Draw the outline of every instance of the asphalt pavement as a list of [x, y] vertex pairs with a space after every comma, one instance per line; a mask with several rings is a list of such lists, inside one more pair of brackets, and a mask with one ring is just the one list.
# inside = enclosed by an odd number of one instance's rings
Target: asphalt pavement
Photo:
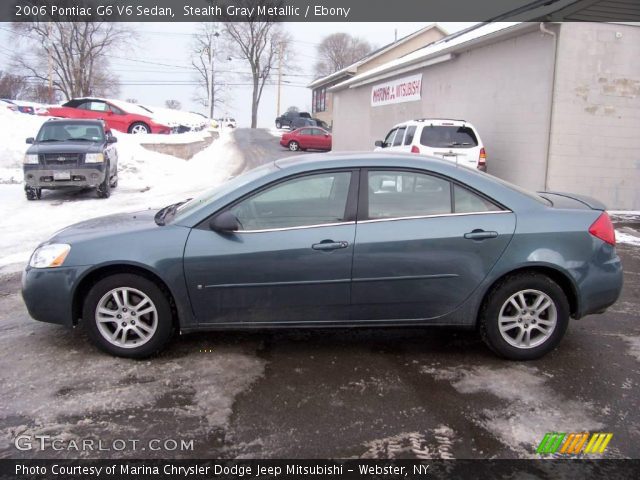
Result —
[[[142, 361], [113, 358], [93, 349], [81, 328], [69, 329], [30, 320], [19, 294], [20, 276], [12, 273], [0, 279], [0, 458], [107, 458], [118, 457], [141, 458], [327, 458], [534, 458], [535, 448], [547, 432], [612, 432], [613, 436], [603, 458], [640, 457], [640, 246], [618, 245], [625, 271], [623, 296], [608, 312], [572, 322], [559, 348], [539, 361], [520, 363], [497, 359], [473, 333], [446, 329], [349, 329], [236, 333], [197, 333], [176, 338], [159, 357]], [[289, 154], [267, 130], [238, 129], [234, 135], [247, 169]], [[640, 217], [629, 216], [623, 219], [625, 228], [640, 229]]]

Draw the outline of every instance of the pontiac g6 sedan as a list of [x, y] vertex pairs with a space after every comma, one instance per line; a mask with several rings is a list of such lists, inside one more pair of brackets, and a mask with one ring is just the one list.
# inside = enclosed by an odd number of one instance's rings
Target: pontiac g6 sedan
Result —
[[565, 193], [530, 193], [483, 173], [440, 160], [386, 152], [378, 154], [324, 155], [276, 161], [240, 176], [189, 201], [153, 211], [114, 215], [86, 221], [62, 230], [35, 250], [23, 275], [23, 296], [33, 319], [72, 326], [82, 322], [95, 345], [114, 355], [142, 358], [162, 350], [174, 331], [264, 328], [408, 326], [449, 325], [475, 328], [493, 351], [506, 358], [520, 360], [535, 359], [557, 347], [571, 319], [603, 311], [617, 300], [622, 286], [622, 266], [615, 250], [614, 230], [603, 205], [592, 199]]

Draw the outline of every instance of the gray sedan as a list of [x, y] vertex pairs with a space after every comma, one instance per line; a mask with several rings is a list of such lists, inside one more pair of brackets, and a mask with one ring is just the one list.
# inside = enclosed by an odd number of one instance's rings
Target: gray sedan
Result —
[[531, 193], [486, 174], [447, 162], [413, 155], [375, 154], [326, 154], [280, 160], [247, 173], [193, 199], [155, 211], [121, 214], [85, 221], [58, 232], [34, 252], [23, 276], [23, 296], [33, 319], [72, 326], [82, 322], [94, 344], [113, 355], [141, 358], [162, 350], [174, 332], [228, 329], [442, 325], [476, 328], [491, 350], [508, 359], [525, 360], [537, 358], [557, 347], [571, 319], [603, 311], [617, 300], [622, 287], [622, 268], [616, 252], [614, 230], [603, 205], [592, 199], [567, 193]]

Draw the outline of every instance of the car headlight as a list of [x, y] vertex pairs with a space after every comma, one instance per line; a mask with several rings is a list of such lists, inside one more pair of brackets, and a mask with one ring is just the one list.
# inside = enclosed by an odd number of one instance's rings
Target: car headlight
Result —
[[39, 163], [38, 156], [37, 154], [25, 154], [23, 162], [25, 164], [37, 164]]
[[44, 245], [36, 249], [32, 255], [29, 264], [32, 268], [49, 268], [62, 266], [71, 248], [69, 244], [47, 244], [49, 245]]
[[101, 153], [89, 153], [85, 155], [85, 159], [84, 162], [87, 163], [103, 163], [104, 159], [104, 155]]

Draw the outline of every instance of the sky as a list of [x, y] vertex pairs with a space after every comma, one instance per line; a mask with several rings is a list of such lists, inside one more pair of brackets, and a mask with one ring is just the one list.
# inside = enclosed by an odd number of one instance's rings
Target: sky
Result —
[[[190, 45], [193, 33], [197, 31], [198, 23], [135, 23], [127, 24], [138, 33], [136, 41], [126, 47], [110, 53], [111, 68], [121, 85], [119, 97], [123, 99], [136, 99], [139, 103], [154, 106], [164, 106], [165, 100], [174, 99], [180, 102], [183, 110], [205, 112], [206, 108], [194, 100], [197, 88], [195, 84], [197, 78], [190, 61]], [[293, 68], [283, 69], [283, 84], [281, 92], [281, 112], [294, 105], [304, 111], [311, 111], [311, 90], [305, 86], [313, 80], [313, 67], [317, 59], [316, 48], [324, 36], [337, 32], [346, 32], [367, 40], [376, 47], [380, 47], [411, 33], [433, 22], [395, 23], [295, 23], [284, 23], [283, 28], [293, 36]], [[215, 117], [228, 116], [236, 118], [240, 127], [250, 126], [251, 102], [250, 70], [247, 61], [221, 49], [220, 54], [221, 59], [216, 63], [216, 78], [228, 84], [222, 94], [223, 104], [217, 107]], [[272, 127], [276, 114], [277, 86], [266, 85], [264, 90], [258, 114], [258, 127]], [[0, 70], [5, 70], [9, 64], [12, 51], [6, 47], [11, 44], [8, 23], [0, 23]], [[438, 22], [447, 32], [452, 33], [472, 25], [474, 22]], [[269, 84], [278, 81], [275, 74]]]

